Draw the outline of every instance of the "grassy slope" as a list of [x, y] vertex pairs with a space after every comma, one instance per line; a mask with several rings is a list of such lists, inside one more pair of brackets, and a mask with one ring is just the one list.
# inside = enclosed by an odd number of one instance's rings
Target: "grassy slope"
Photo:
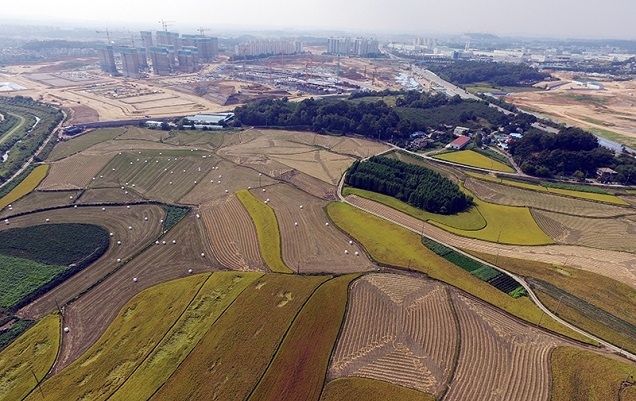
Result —
[[434, 396], [411, 389], [382, 381], [365, 378], [353, 377], [346, 377], [333, 380], [326, 384], [320, 400], [321, 401], [361, 400], [368, 401], [391, 401], [395, 400], [406, 401], [436, 401]]
[[[159, 342], [187, 307], [209, 275], [198, 275], [158, 285], [143, 291], [131, 299], [124, 307], [100, 339], [84, 355], [58, 374], [43, 383], [42, 389], [49, 399], [63, 400], [92, 399], [90, 400], [104, 399], [121, 385]], [[39, 393], [32, 393], [29, 399], [36, 400], [42, 399]]]
[[144, 400], [150, 398], [172, 374], [197, 344], [209, 328], [244, 289], [253, 282], [262, 276], [262, 273], [228, 272], [215, 272], [205, 283], [195, 298], [175, 324], [152, 352], [110, 399], [115, 400]]
[[419, 235], [382, 219], [343, 203], [330, 203], [327, 209], [329, 216], [338, 226], [362, 244], [373, 259], [383, 264], [404, 268], [409, 268], [423, 272], [434, 278], [450, 284], [532, 324], [536, 324], [540, 319], [543, 327], [581, 341], [587, 341], [586, 338], [564, 327], [551, 319], [541, 318], [542, 312], [526, 297], [514, 299], [435, 254], [424, 246]]
[[281, 273], [293, 273], [284, 263], [281, 256], [281, 248], [280, 233], [276, 217], [272, 209], [253, 195], [247, 190], [242, 190], [237, 192], [238, 197], [246, 208], [255, 224], [257, 232], [260, 247], [264, 260], [269, 268], [274, 272]]
[[283, 274], [267, 274], [246, 289], [214, 324], [184, 361], [179, 368], [151, 399], [156, 400], [195, 399], [244, 400], [255, 387], [267, 368], [290, 325], [307, 300], [319, 285], [330, 278], [329, 276], [302, 276]]
[[0, 199], [0, 211], [7, 206], [33, 191], [46, 176], [49, 169], [49, 165], [40, 165], [33, 170], [26, 178], [5, 196]]
[[328, 281], [318, 288], [300, 312], [291, 326], [268, 369], [248, 400], [296, 400], [301, 401], [318, 400], [322, 389], [331, 353], [336, 341], [345, 312], [347, 302], [348, 286], [358, 275], [345, 275]]
[[0, 286], [0, 307], [11, 307], [38, 288], [48, 282], [67, 268], [63, 266], [48, 265], [25, 259], [6, 256], [0, 254]]
[[[554, 351], [551, 358], [552, 374], [553, 381], [552, 386], [552, 401], [599, 401], [618, 400], [618, 394], [621, 382], [631, 375], [636, 376], [636, 364], [630, 364], [619, 360], [594, 353], [570, 347], [560, 347]], [[636, 392], [631, 389], [623, 393], [620, 401], [636, 401]]]
[[393, 197], [374, 192], [351, 187], [347, 187], [343, 189], [343, 195], [353, 194], [368, 199], [384, 204], [409, 215], [424, 221], [434, 221], [457, 229], [468, 230], [478, 230], [486, 227], [486, 221], [476, 207], [471, 207], [468, 211], [459, 213], [454, 215], [443, 215], [428, 212], [410, 205]]
[[461, 151], [446, 153], [434, 156], [435, 158], [453, 162], [464, 165], [508, 173], [513, 173], [516, 171], [508, 166], [500, 162], [487, 157], [471, 150], [463, 150]]
[[60, 340], [60, 321], [59, 316], [55, 314], [44, 318], [0, 353], [0, 400], [20, 400], [36, 387], [35, 379], [33, 373], [40, 379], [44, 377], [55, 361]]
[[[602, 275], [574, 268], [487, 254], [474, 251], [466, 251], [476, 256], [522, 276], [538, 278], [590, 303], [595, 306], [636, 326], [636, 316], [633, 312], [636, 308], [636, 290], [625, 284]], [[559, 300], [551, 297], [544, 293], [538, 292], [539, 297], [544, 304], [553, 311], [558, 307], [559, 316], [581, 328], [636, 353], [636, 341], [628, 338], [623, 334], [588, 318], [584, 313], [571, 308], [563, 301], [559, 306]]]

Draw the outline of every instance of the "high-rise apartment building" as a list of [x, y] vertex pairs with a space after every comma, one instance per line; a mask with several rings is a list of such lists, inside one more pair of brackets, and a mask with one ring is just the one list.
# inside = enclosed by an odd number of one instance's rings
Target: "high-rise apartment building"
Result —
[[179, 34], [177, 33], [166, 31], [156, 31], [156, 46], [173, 46], [177, 48], [179, 44], [178, 42]]
[[327, 53], [335, 55], [353, 55], [363, 57], [380, 53], [379, 52], [379, 44], [377, 40], [364, 38], [357, 38], [352, 41], [349, 37], [345, 38], [341, 37], [339, 38], [329, 38], [328, 40]]
[[154, 46], [152, 32], [150, 31], [140, 31], [141, 38], [142, 42], [142, 46], [147, 49]]
[[122, 73], [124, 77], [134, 78], [138, 79], [141, 78], [140, 70], [140, 66], [139, 55], [138, 49], [134, 48], [120, 48], [121, 57], [122, 61]]
[[114, 50], [112, 45], [106, 45], [98, 48], [98, 52], [100, 61], [100, 69], [104, 72], [114, 75], [119, 75], [118, 71], [116, 67], [114, 55]]
[[170, 75], [174, 70], [172, 66], [173, 64], [170, 60], [171, 53], [167, 47], [158, 47], [156, 46], [149, 49], [150, 56], [152, 63], [153, 73], [156, 75]]
[[177, 52], [177, 57], [179, 65], [179, 72], [190, 73], [197, 71], [199, 68], [199, 64], [198, 49], [193, 46], [184, 46], [179, 50]]

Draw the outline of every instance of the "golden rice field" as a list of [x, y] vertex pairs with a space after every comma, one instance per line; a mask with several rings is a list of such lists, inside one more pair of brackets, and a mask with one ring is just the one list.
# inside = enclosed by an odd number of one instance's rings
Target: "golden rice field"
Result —
[[41, 381], [54, 363], [59, 345], [61, 328], [59, 315], [51, 314], [38, 322], [20, 337], [0, 352], [0, 400], [10, 401], [23, 399], [36, 388], [35, 376]]
[[40, 165], [33, 170], [25, 179], [6, 195], [0, 199], [0, 210], [4, 209], [4, 208], [33, 191], [47, 175], [49, 169], [49, 165]]
[[282, 273], [292, 273], [292, 270], [282, 261], [280, 232], [276, 217], [272, 209], [263, 202], [254, 196], [247, 190], [242, 190], [236, 194], [247, 210], [252, 218], [256, 227], [260, 247], [264, 260], [267, 265], [273, 272]]
[[474, 172], [464, 172], [469, 176], [481, 180], [497, 183], [513, 187], [554, 194], [594, 201], [624, 206], [628, 205], [629, 203], [622, 199], [614, 195], [579, 191], [557, 188], [553, 188], [531, 183], [504, 179]]
[[602, 203], [589, 201], [529, 190], [477, 179], [471, 177], [467, 179], [464, 184], [465, 188], [469, 190], [477, 197], [483, 201], [501, 205], [518, 206], [528, 207], [560, 213], [575, 215], [584, 215], [590, 217], [614, 217], [629, 214], [636, 214], [636, 210]]
[[500, 162], [485, 156], [472, 150], [463, 150], [435, 155], [434, 157], [441, 160], [449, 161], [460, 164], [473, 167], [508, 173], [514, 173], [515, 171], [513, 168]]

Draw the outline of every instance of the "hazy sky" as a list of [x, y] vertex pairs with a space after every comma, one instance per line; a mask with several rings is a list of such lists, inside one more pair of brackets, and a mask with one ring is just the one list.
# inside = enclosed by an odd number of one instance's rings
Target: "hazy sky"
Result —
[[199, 0], [101, 0], [3, 0], [0, 9], [0, 18], [47, 19], [52, 23], [61, 20], [86, 22], [87, 26], [100, 26], [104, 28], [117, 28], [137, 22], [153, 30], [161, 29], [159, 19], [176, 21], [170, 30], [181, 31], [201, 26], [213, 29], [207, 34], [215, 34], [215, 27], [224, 26], [275, 28], [308, 28], [336, 29], [362, 33], [385, 32], [424, 33], [428, 32], [449, 33], [475, 32], [502, 35], [529, 35], [534, 36], [636, 39], [636, 1], [632, 0], [380, 0], [231, 0], [221, 1]]

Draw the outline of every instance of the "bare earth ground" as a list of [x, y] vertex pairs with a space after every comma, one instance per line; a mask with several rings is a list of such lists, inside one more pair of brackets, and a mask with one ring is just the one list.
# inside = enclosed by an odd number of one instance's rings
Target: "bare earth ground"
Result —
[[[578, 85], [570, 83], [548, 91], [522, 92], [514, 94], [505, 98], [522, 109], [534, 110], [563, 122], [587, 129], [600, 129], [609, 131], [636, 139], [636, 81], [603, 81], [604, 90], [593, 90], [583, 89]], [[570, 74], [554, 74], [567, 81], [572, 79]]]

